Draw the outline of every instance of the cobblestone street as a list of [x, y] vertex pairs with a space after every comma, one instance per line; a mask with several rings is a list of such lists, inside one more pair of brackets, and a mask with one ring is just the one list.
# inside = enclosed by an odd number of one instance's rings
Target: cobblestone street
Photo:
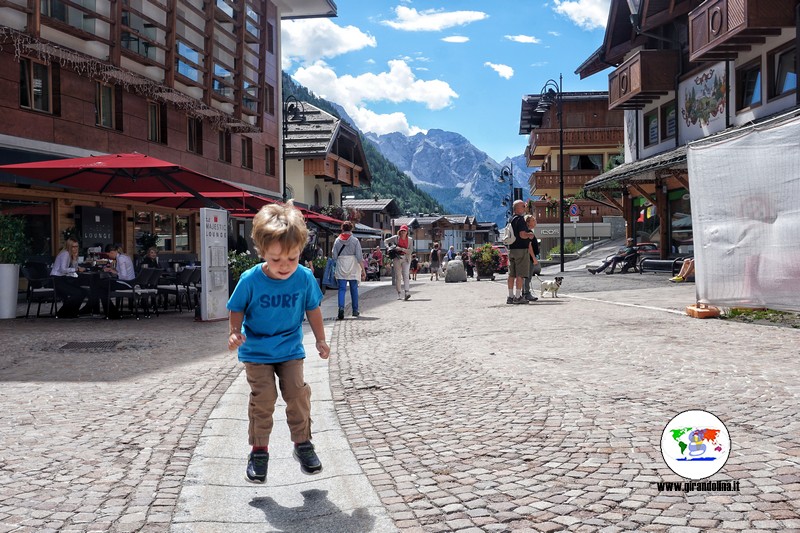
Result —
[[[227, 322], [196, 324], [191, 313], [171, 313], [145, 320], [106, 321], [97, 319], [63, 320], [44, 318], [0, 321], [0, 376], [2, 383], [0, 426], [0, 532], [167, 531], [189, 460], [209, 412], [241, 369], [224, 345]], [[78, 346], [63, 348], [68, 342], [118, 342], [106, 347]]]
[[[590, 276], [584, 272], [568, 272], [559, 299], [546, 297], [529, 306], [505, 305], [505, 280], [444, 284], [419, 276], [409, 301], [398, 301], [385, 282], [362, 295], [361, 318], [326, 323], [334, 353], [328, 365], [333, 401], [315, 412], [336, 411], [321, 427], [339, 422], [360, 466], [398, 529], [410, 532], [463, 531], [800, 531], [800, 376], [798, 330], [716, 320], [691, 320], [681, 312], [695, 297], [692, 285], [670, 285], [662, 275]], [[173, 531], [335, 531], [307, 528], [292, 505], [281, 507], [300, 522], [288, 527], [252, 505], [264, 497], [296, 499], [327, 487], [331, 515], [358, 524], [337, 499], [336, 481], [359, 475], [337, 464], [337, 451], [320, 447], [327, 474], [298, 482], [292, 460], [276, 462], [276, 473], [292, 472], [257, 490], [241, 481], [242, 433], [219, 430], [245, 418], [241, 388], [226, 400], [239, 419], [217, 418], [211, 427], [208, 418], [239, 375], [241, 367], [224, 346], [226, 322], [195, 323], [189, 314], [172, 313], [140, 321], [25, 319], [0, 321], [3, 348], [0, 354], [0, 532]], [[659, 492], [656, 482], [680, 480], [666, 466], [659, 451], [660, 434], [671, 417], [687, 409], [707, 409], [722, 419], [731, 435], [732, 452], [726, 465], [713, 480], [740, 480], [739, 492]], [[231, 458], [196, 457], [203, 430], [209, 427]], [[217, 513], [207, 500], [187, 498], [176, 530], [176, 505], [187, 484], [193, 496], [227, 494], [214, 503], [229, 514]], [[213, 523], [190, 513], [213, 510]], [[187, 466], [197, 458], [199, 472], [187, 477]], [[325, 297], [335, 315], [334, 293]], [[68, 344], [106, 341], [107, 345]]]
[[[661, 306], [658, 295], [686, 289], [665, 283], [665, 277], [632, 276], [569, 276], [560, 297], [525, 306], [505, 305], [505, 281], [455, 284], [417, 282], [411, 301], [400, 302], [376, 290], [365, 297], [366, 320], [346, 321], [334, 332], [337, 351], [331, 382], [341, 423], [361, 464], [395, 522], [404, 531], [628, 530], [645, 531], [800, 531], [800, 381], [796, 330], [701, 320], [640, 306], [613, 305], [597, 299]], [[669, 493], [657, 491], [656, 482], [680, 480], [666, 467], [658, 448], [662, 430], [673, 416], [687, 409], [706, 409], [721, 418], [730, 432], [733, 450], [726, 466], [713, 478], [741, 480], [739, 493]], [[683, 303], [693, 303], [690, 291]]]

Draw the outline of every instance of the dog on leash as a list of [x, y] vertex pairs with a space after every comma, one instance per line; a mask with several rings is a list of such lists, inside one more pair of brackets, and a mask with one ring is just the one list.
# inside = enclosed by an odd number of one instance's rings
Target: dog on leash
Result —
[[555, 277], [553, 280], [543, 280], [537, 275], [534, 276], [541, 282], [540, 297], [543, 297], [544, 292], [550, 292], [552, 296], [551, 297], [557, 298], [558, 289], [559, 290], [564, 278], [560, 276]]

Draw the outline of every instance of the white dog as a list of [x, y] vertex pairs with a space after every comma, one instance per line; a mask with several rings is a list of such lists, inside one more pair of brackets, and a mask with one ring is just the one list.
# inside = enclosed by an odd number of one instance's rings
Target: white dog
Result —
[[549, 291], [552, 295], [552, 297], [557, 298], [557, 294], [560, 287], [564, 278], [560, 276], [555, 277], [554, 280], [543, 280], [537, 275], [534, 276], [541, 282], [540, 297], [543, 297], [544, 292]]

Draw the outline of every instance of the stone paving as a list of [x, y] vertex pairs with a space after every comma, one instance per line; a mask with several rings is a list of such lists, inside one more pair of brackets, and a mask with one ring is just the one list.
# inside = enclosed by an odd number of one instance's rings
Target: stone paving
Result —
[[[679, 311], [694, 301], [692, 285], [669, 285], [664, 275], [590, 276], [584, 272], [568, 272], [560, 297], [525, 306], [505, 305], [505, 279], [455, 284], [429, 282], [423, 277], [412, 285], [412, 300], [398, 302], [388, 286], [362, 296], [362, 317], [334, 323], [330, 380], [337, 415], [360, 465], [398, 528], [403, 531], [800, 531], [800, 368], [797, 330], [688, 318]], [[0, 532], [168, 531], [187, 469], [210, 413], [242, 369], [224, 345], [227, 323], [195, 323], [189, 314], [172, 313], [140, 321], [25, 319], [0, 321]], [[656, 481], [678, 481], [660, 457], [659, 440], [664, 425], [679, 411], [706, 408], [726, 422], [734, 447], [726, 467], [713, 478], [741, 480], [737, 493], [659, 493]], [[68, 342], [118, 341], [112, 348], [64, 347]]]
[[[108, 321], [99, 319], [60, 320], [51, 318], [0, 320], [0, 388], [0, 532], [167, 531], [190, 457], [209, 413], [241, 369], [225, 346], [227, 323], [194, 323], [192, 313], [171, 313], [145, 320]], [[68, 342], [119, 341], [113, 348], [63, 348]]]
[[[331, 383], [341, 424], [358, 459], [399, 529], [410, 532], [467, 531], [800, 531], [800, 367], [798, 363], [800, 331], [689, 318], [677, 311], [694, 302], [692, 285], [670, 285], [663, 275], [590, 276], [585, 273], [568, 273], [560, 297], [525, 306], [505, 305], [505, 281], [450, 284], [421, 281], [412, 286], [413, 299], [402, 303], [377, 290], [365, 296], [362, 306], [371, 320], [345, 321], [333, 332], [337, 356], [331, 361]], [[658, 492], [656, 482], [680, 480], [664, 465], [659, 446], [662, 429], [673, 416], [687, 409], [707, 409], [726, 422], [734, 447], [725, 468], [713, 478], [741, 480], [738, 493], [708, 492], [678, 493]]]

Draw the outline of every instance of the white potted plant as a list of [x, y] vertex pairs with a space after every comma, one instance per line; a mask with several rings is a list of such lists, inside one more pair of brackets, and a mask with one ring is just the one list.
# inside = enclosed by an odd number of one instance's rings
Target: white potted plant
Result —
[[19, 287], [19, 268], [24, 259], [27, 249], [28, 239], [25, 234], [24, 218], [0, 214], [0, 319], [16, 318]]

